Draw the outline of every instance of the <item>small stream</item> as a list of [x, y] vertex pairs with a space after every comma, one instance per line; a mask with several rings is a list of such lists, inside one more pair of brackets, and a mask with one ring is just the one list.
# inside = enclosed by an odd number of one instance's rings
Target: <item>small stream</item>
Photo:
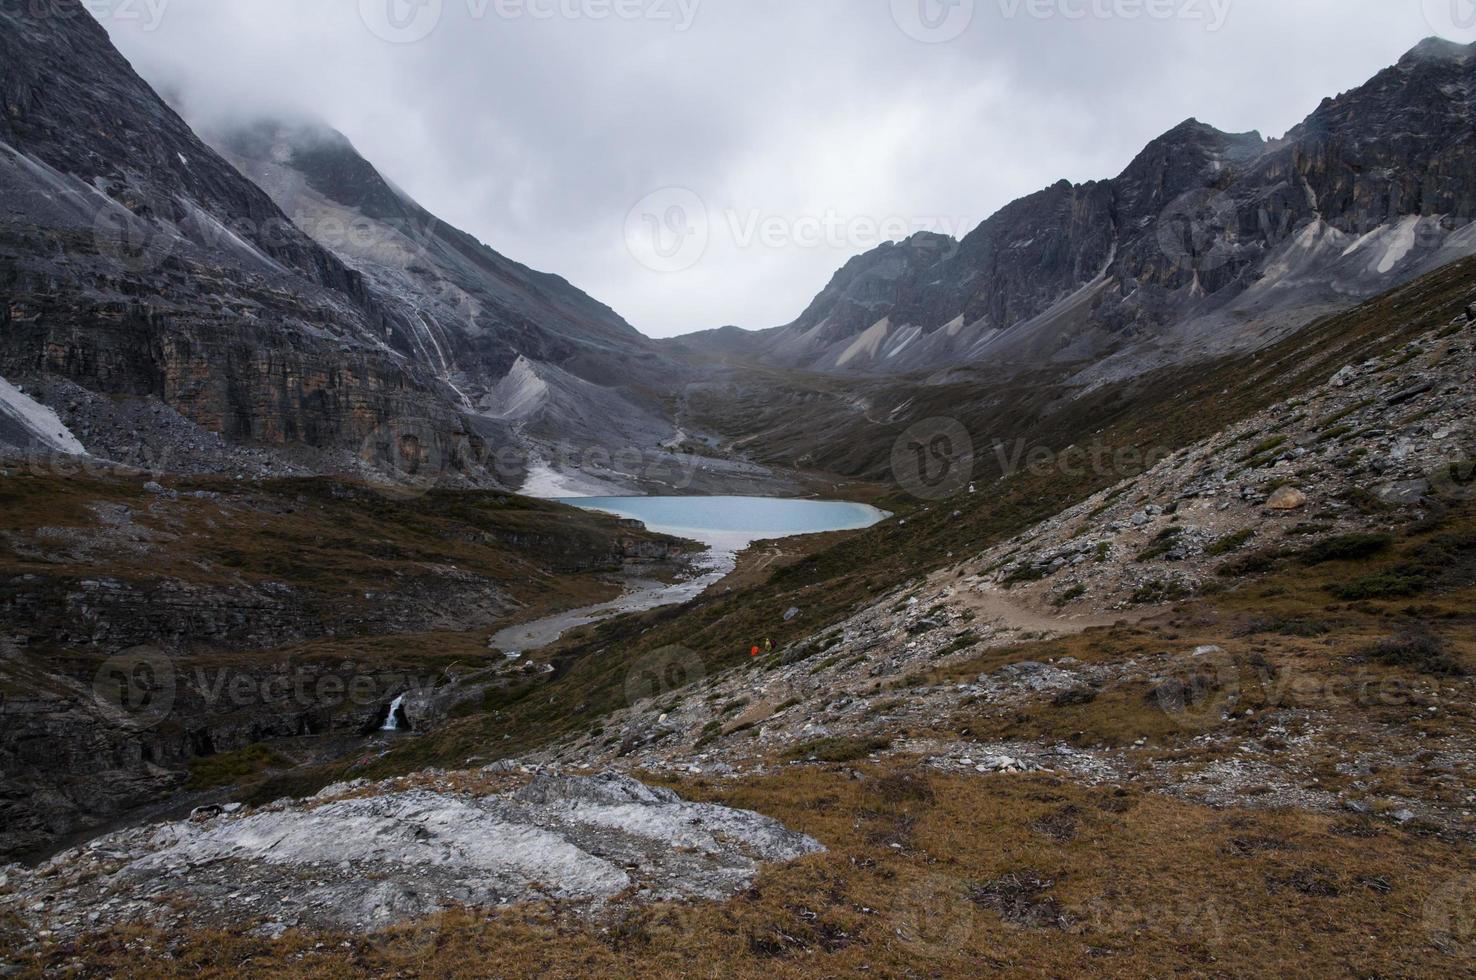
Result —
[[714, 497], [616, 497], [566, 498], [561, 503], [643, 522], [651, 531], [702, 542], [710, 549], [697, 558], [695, 575], [674, 584], [643, 580], [632, 581], [629, 591], [616, 600], [568, 611], [499, 631], [491, 640], [491, 647], [511, 653], [535, 651], [554, 642], [570, 630], [615, 616], [683, 603], [695, 598], [734, 570], [738, 554], [756, 541], [827, 532], [867, 528], [889, 517], [889, 513], [867, 505], [849, 502], [718, 496]]

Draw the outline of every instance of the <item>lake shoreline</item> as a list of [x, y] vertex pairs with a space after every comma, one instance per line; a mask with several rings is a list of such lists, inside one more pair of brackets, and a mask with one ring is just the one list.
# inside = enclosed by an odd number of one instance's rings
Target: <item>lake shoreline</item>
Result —
[[552, 645], [572, 630], [618, 616], [689, 602], [738, 573], [739, 556], [758, 543], [861, 530], [888, 519], [892, 515], [870, 505], [851, 502], [729, 495], [709, 497], [593, 497], [560, 499], [559, 503], [642, 523], [650, 531], [705, 544], [709, 550], [693, 558], [693, 575], [672, 584], [636, 579], [632, 587], [615, 600], [574, 609], [502, 629], [489, 640], [489, 647], [508, 655], [532, 653]]

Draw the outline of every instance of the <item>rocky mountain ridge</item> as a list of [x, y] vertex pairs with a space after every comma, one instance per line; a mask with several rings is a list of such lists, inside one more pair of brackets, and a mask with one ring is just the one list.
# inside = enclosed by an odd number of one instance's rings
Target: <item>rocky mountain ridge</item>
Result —
[[267, 197], [201, 141], [116, 52], [103, 29], [77, 0], [48, 0], [0, 11], [0, 274], [8, 299], [0, 311], [0, 374], [16, 385], [60, 378], [119, 401], [154, 398], [233, 444], [300, 451], [315, 470], [339, 470], [356, 456], [365, 439], [392, 419], [421, 418], [442, 452], [451, 453], [464, 427], [437, 393], [435, 379], [408, 358], [410, 323], [379, 300], [363, 279], [299, 230]]
[[1225, 133], [1192, 118], [1150, 143], [1117, 178], [1078, 185], [1063, 181], [1003, 208], [961, 241], [926, 232], [851, 259], [794, 324], [744, 337], [729, 330], [680, 340], [686, 349], [717, 356], [741, 351], [766, 364], [855, 373], [937, 372], [964, 365], [1005, 373], [1050, 363], [1081, 364], [1085, 380], [1131, 375], [1157, 364], [1270, 343], [1321, 314], [1346, 307], [1476, 250], [1476, 49], [1431, 38], [1361, 87], [1326, 101], [1283, 139]]

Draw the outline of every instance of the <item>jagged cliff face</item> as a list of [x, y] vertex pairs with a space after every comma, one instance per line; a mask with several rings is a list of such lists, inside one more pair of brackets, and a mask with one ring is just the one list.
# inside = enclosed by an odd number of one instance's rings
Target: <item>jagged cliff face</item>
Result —
[[[739, 349], [779, 363], [829, 370], [868, 371], [934, 370], [962, 365], [1013, 370], [1047, 362], [1096, 361], [1095, 375], [1123, 375], [1172, 359], [1270, 341], [1320, 313], [1346, 306], [1476, 250], [1476, 50], [1431, 39], [1360, 88], [1326, 102], [1281, 141], [1221, 132], [1192, 119], [1155, 140], [1115, 179], [1078, 185], [1062, 182], [1004, 208], [961, 241], [926, 233], [852, 259], [794, 324], [748, 338]], [[730, 334], [689, 339], [688, 347], [732, 353], [736, 343]]]
[[76, 0], [48, 0], [0, 10], [0, 281], [7, 300], [0, 312], [0, 374], [12, 379], [58, 375], [110, 396], [159, 398], [196, 423], [231, 440], [353, 458], [366, 437], [391, 420], [409, 417], [426, 421], [430, 440], [454, 445], [461, 425], [433, 377], [408, 356], [412, 336], [401, 312], [380, 300], [362, 278], [294, 226], [272, 201], [195, 136], [115, 52], [102, 29]]
[[[650, 392], [671, 387], [678, 370], [619, 315], [559, 277], [533, 270], [505, 257], [425, 210], [382, 176], [342, 134], [315, 122], [261, 121], [226, 131], [205, 130], [205, 135], [241, 172], [263, 188], [296, 224], [365, 278], [383, 302], [411, 324], [414, 355], [446, 385], [459, 409], [480, 417], [518, 423], [534, 434], [557, 438], [575, 433], [624, 445], [655, 446], [673, 432], [665, 411]], [[568, 398], [550, 397], [551, 390], [562, 388]]]
[[[563, 280], [509, 260], [430, 214], [387, 182], [342, 136], [321, 126], [265, 124], [214, 136], [224, 155], [209, 146], [135, 74], [78, 0], [45, 0], [0, 10], [0, 290], [0, 377], [50, 391], [60, 380], [115, 399], [161, 401], [211, 437], [271, 451], [258, 472], [366, 472], [393, 477], [422, 472], [517, 488], [518, 469], [490, 465], [506, 449], [539, 458], [538, 446], [570, 438], [613, 448], [655, 449], [674, 434], [661, 394], [677, 384], [678, 369], [618, 315]], [[96, 453], [137, 464], [152, 434], [109, 430], [95, 433]], [[182, 445], [173, 462], [189, 472], [219, 468]]]

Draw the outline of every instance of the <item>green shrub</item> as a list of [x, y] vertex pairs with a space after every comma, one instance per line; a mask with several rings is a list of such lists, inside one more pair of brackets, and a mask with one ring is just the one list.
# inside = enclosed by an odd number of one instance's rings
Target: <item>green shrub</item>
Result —
[[814, 760], [824, 762], [838, 763], [854, 761], [892, 747], [892, 739], [885, 737], [861, 738], [857, 737], [830, 737], [796, 745], [786, 753], [786, 758], [793, 760]]
[[1029, 564], [1023, 564], [1018, 566], [1003, 579], [1003, 584], [1007, 587], [1017, 584], [1033, 583], [1045, 579], [1047, 569]]
[[1345, 583], [1340, 583], [1329, 587], [1329, 591], [1336, 597], [1345, 601], [1358, 601], [1379, 599], [1408, 598], [1422, 594], [1429, 586], [1429, 580], [1421, 575], [1412, 575], [1396, 571], [1388, 573], [1364, 577]]
[[1294, 618], [1289, 619], [1276, 617], [1255, 619], [1244, 629], [1244, 635], [1275, 634], [1292, 637], [1313, 638], [1325, 636], [1332, 632], [1332, 628], [1327, 622]]
[[1365, 515], [1376, 515], [1386, 513], [1392, 509], [1391, 505], [1382, 500], [1375, 494], [1363, 487], [1355, 487], [1343, 495], [1342, 499]]
[[1169, 579], [1156, 579], [1143, 585], [1135, 592], [1132, 600], [1134, 604], [1156, 604], [1174, 601], [1185, 598], [1191, 594], [1191, 590], [1182, 582]]
[[1393, 544], [1393, 537], [1386, 534], [1356, 533], [1326, 539], [1310, 546], [1301, 553], [1300, 558], [1304, 564], [1315, 565], [1338, 561], [1352, 561], [1365, 559], [1388, 550]]
[[1375, 404], [1375, 400], [1369, 399], [1360, 402], [1322, 420], [1318, 424], [1319, 428], [1325, 429], [1333, 427], [1352, 415], [1367, 408], [1371, 407]]
[[196, 791], [228, 786], [260, 775], [270, 769], [291, 767], [291, 763], [275, 752], [260, 743], [239, 750], [193, 760], [190, 764], [190, 774], [185, 789]]
[[946, 646], [940, 650], [938, 656], [945, 656], [965, 650], [980, 642], [978, 636], [972, 631], [966, 631], [958, 636]]
[[1168, 527], [1158, 534], [1152, 543], [1134, 559], [1139, 563], [1146, 563], [1166, 554], [1174, 548], [1183, 531], [1182, 527]]
[[1052, 604], [1059, 609], [1084, 596], [1087, 591], [1086, 586], [1079, 584], [1052, 598]]
[[1215, 557], [1222, 556], [1238, 550], [1254, 537], [1256, 532], [1252, 529], [1248, 528], [1224, 536], [1211, 543], [1206, 549], [1206, 554]]
[[1271, 548], [1259, 551], [1232, 559], [1219, 567], [1216, 573], [1219, 577], [1238, 578], [1264, 573], [1273, 570], [1285, 555], [1280, 549]]
[[1289, 441], [1287, 436], [1276, 436], [1260, 442], [1241, 458], [1241, 463], [1249, 463], [1282, 447]]
[[1424, 673], [1439, 676], [1463, 676], [1466, 672], [1449, 654], [1443, 641], [1439, 638], [1426, 632], [1414, 631], [1385, 639], [1367, 651], [1367, 658], [1387, 666], [1412, 668]]

